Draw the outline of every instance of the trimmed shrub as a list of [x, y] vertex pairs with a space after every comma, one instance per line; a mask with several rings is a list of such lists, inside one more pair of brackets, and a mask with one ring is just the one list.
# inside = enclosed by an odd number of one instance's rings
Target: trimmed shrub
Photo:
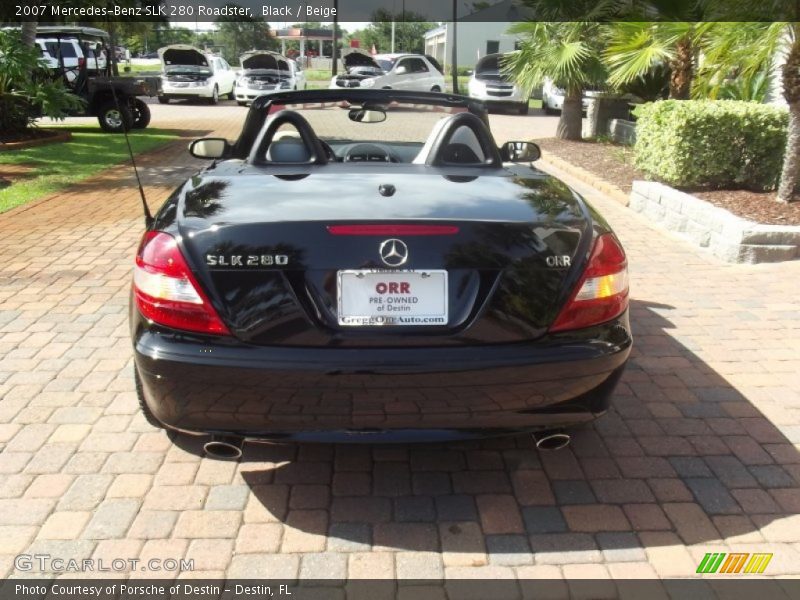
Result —
[[634, 158], [636, 167], [655, 179], [674, 186], [690, 188], [700, 187], [730, 189], [744, 188], [757, 191], [774, 190], [779, 182], [787, 134], [788, 112], [782, 108], [750, 102], [699, 100], [666, 100], [642, 106], [638, 113]]

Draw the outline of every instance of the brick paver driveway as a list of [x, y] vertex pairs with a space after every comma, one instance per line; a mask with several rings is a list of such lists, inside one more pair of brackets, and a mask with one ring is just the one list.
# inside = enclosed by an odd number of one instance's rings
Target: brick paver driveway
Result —
[[[633, 292], [632, 317], [637, 346], [610, 413], [592, 426], [574, 431], [573, 444], [562, 452], [538, 453], [529, 437], [435, 446], [248, 445], [240, 463], [201, 459], [197, 440], [170, 438], [147, 425], [137, 410], [126, 316], [132, 258], [142, 227], [137, 195], [128, 170], [121, 167], [48, 200], [0, 216], [0, 554], [0, 575], [11, 573], [17, 553], [49, 553], [56, 557], [194, 558], [195, 576], [345, 577], [609, 577], [692, 576], [703, 554], [714, 551], [773, 552], [766, 575], [800, 574], [800, 313], [797, 302], [800, 261], [778, 265], [734, 266], [723, 264], [652, 228], [637, 215], [588, 189], [586, 193], [611, 221], [629, 251]], [[162, 198], [194, 165], [179, 142], [141, 159], [151, 201]], [[156, 114], [156, 124], [178, 124], [233, 137], [245, 111], [234, 107], [196, 108], [203, 116], [178, 123], [179, 106]], [[133, 576], [178, 575], [135, 571]]]

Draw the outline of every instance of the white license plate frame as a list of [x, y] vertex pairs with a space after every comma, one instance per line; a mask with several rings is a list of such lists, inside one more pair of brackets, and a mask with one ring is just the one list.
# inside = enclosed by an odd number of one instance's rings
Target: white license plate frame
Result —
[[[392, 270], [386, 269], [346, 269], [337, 271], [337, 313], [339, 325], [349, 327], [370, 327], [447, 326], [449, 315], [448, 272], [443, 269]], [[405, 293], [377, 292], [377, 283], [398, 284], [408, 282], [410, 291]], [[351, 290], [357, 295], [364, 293], [369, 298], [382, 298], [383, 302], [377, 302], [354, 298]], [[363, 279], [362, 290], [345, 289], [345, 285], [350, 286], [359, 279]], [[405, 298], [401, 301], [388, 301], [389, 298]], [[418, 296], [415, 289], [424, 289]], [[425, 296], [421, 304], [419, 300], [421, 295]], [[370, 297], [370, 287], [375, 290]], [[411, 302], [414, 297], [417, 301]]]

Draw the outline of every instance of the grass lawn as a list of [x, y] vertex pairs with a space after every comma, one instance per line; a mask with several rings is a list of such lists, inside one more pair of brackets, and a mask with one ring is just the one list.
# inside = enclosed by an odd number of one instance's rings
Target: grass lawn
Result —
[[[14, 151], [0, 152], [0, 175], [6, 165], [30, 167], [21, 177], [12, 175], [11, 186], [0, 188], [0, 213], [53, 193], [99, 172], [108, 167], [127, 161], [128, 157], [124, 136], [104, 133], [97, 127], [70, 127], [72, 140], [65, 143], [58, 143]], [[177, 139], [177, 135], [165, 130], [146, 129], [129, 133], [132, 150], [136, 154], [152, 149]]]
[[332, 77], [331, 70], [329, 69], [305, 69], [305, 73], [307, 81], [312, 81], [317, 82], [326, 81], [326, 86]]
[[161, 71], [161, 64], [134, 64], [130, 65], [130, 71], [126, 71], [124, 70], [127, 65], [121, 63], [119, 66], [119, 72], [121, 76], [140, 76], [144, 74], [153, 75], [159, 75]]

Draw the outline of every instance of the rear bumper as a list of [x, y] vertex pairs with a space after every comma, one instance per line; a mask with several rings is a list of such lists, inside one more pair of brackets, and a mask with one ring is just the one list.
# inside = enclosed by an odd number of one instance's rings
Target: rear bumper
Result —
[[166, 427], [185, 431], [235, 434], [250, 438], [281, 438], [371, 441], [381, 438], [365, 435], [365, 431], [385, 434], [395, 442], [399, 433], [415, 439], [442, 439], [565, 426], [591, 420], [607, 410], [611, 395], [629, 355], [631, 343], [627, 313], [614, 321], [576, 334], [552, 336], [538, 343], [474, 347], [400, 348], [302, 348], [248, 346], [235, 341], [193, 337], [155, 330], [134, 323], [135, 362], [147, 406]]

